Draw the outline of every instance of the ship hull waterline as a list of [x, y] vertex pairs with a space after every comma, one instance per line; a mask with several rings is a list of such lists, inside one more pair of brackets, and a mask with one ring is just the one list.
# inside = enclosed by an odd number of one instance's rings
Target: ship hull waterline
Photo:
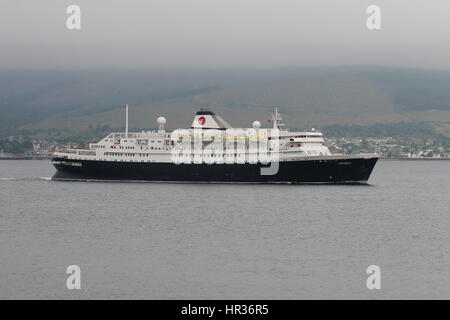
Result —
[[297, 184], [366, 184], [379, 157], [363, 158], [359, 157], [342, 159], [326, 159], [283, 161], [279, 162], [279, 167], [277, 173], [272, 175], [261, 175], [261, 168], [271, 166], [259, 163], [253, 164], [183, 164], [148, 162], [131, 162], [69, 159], [56, 157], [51, 160], [57, 170], [52, 180], [111, 181], [162, 182], [215, 183], [274, 183]]

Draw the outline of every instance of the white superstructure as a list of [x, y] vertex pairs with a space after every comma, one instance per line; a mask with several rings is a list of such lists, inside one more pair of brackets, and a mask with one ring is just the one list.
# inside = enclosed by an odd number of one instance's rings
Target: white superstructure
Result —
[[[159, 130], [129, 133], [127, 120], [125, 133], [112, 133], [96, 143], [90, 143], [88, 149], [69, 149], [55, 153], [54, 157], [77, 160], [117, 161], [124, 162], [172, 162], [172, 150], [180, 142], [171, 138], [171, 133], [165, 130], [166, 119], [162, 116], [157, 119]], [[315, 130], [298, 132], [292, 132], [284, 128], [281, 116], [276, 108], [271, 121], [274, 129], [279, 129], [279, 161], [288, 161], [326, 157], [340, 157], [332, 156], [329, 150], [324, 144], [323, 134]], [[212, 129], [220, 133], [232, 128], [227, 122], [208, 109], [201, 109], [196, 115], [188, 132], [193, 136], [195, 129]], [[245, 141], [243, 150], [237, 151], [245, 162], [249, 151], [249, 142]], [[253, 129], [260, 130], [261, 123], [256, 120], [253, 124]], [[128, 120], [128, 107], [125, 115]]]

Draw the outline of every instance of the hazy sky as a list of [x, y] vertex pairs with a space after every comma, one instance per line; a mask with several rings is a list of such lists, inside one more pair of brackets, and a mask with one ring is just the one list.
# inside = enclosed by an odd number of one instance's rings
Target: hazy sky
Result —
[[[417, 67], [450, 69], [450, 0], [208, 0], [0, 0], [0, 68], [145, 68], [256, 68], [271, 68], [295, 66], [351, 65], [393, 65]], [[382, 30], [370, 32], [366, 27], [366, 9], [371, 3], [381, 6]], [[66, 9], [71, 3], [81, 6], [82, 30], [71, 31], [66, 28]]]

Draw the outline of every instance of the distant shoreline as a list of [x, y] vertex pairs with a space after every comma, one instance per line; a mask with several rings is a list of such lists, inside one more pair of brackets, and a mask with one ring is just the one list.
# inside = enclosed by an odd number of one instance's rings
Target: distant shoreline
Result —
[[[450, 158], [381, 158], [378, 160], [383, 161], [449, 161], [450, 159]], [[51, 158], [43, 158], [23, 157], [0, 157], [0, 160], [40, 160], [38, 161], [47, 160], [51, 160]]]
[[51, 160], [51, 158], [41, 158], [25, 157], [0, 157], [0, 160]]

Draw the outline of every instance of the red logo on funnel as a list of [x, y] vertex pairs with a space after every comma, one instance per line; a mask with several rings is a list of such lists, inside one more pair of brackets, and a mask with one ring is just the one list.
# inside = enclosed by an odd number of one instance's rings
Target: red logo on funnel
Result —
[[198, 123], [201, 125], [205, 124], [206, 120], [206, 118], [202, 116], [200, 118], [199, 116]]

